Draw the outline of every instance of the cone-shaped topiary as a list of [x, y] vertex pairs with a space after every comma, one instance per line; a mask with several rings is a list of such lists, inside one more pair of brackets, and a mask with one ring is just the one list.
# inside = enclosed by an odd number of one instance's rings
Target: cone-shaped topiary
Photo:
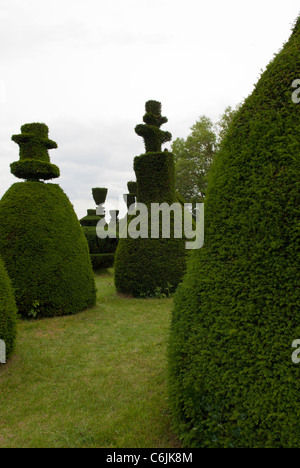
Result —
[[185, 447], [300, 447], [300, 368], [291, 361], [292, 342], [300, 337], [299, 291], [300, 121], [300, 107], [292, 99], [292, 83], [300, 77], [300, 18], [292, 36], [262, 75], [251, 96], [247, 99], [235, 118], [211, 171], [205, 206], [206, 220], [206, 242], [201, 250], [193, 252], [184, 281], [176, 293], [169, 348], [170, 387], [170, 399], [177, 428]]
[[16, 335], [16, 327], [17, 311], [16, 307], [15, 300], [10, 280], [3, 263], [2, 259], [0, 257], [0, 340], [4, 340], [6, 347], [6, 358], [9, 358], [13, 352]]
[[[0, 251], [14, 288], [18, 310], [23, 316], [36, 317], [71, 314], [95, 305], [95, 286], [92, 268], [88, 252], [88, 245], [70, 201], [59, 186], [32, 180], [25, 182], [14, 184], [5, 194], [0, 202]], [[32, 138], [32, 128], [48, 128], [42, 124], [30, 124], [22, 127], [30, 136], [31, 145], [30, 154], [42, 160], [45, 156], [40, 138]], [[23, 138], [21, 138], [20, 146], [21, 156], [23, 149]]]
[[[174, 216], [171, 212], [171, 238], [162, 238], [160, 232], [160, 238], [151, 238], [150, 231], [148, 238], [120, 238], [115, 259], [115, 282], [118, 292], [142, 297], [154, 295], [157, 291], [168, 293], [175, 290], [185, 271], [186, 261], [185, 241], [181, 238], [174, 238], [173, 231]], [[135, 158], [134, 165], [137, 182], [137, 201], [147, 206], [149, 215], [147, 226], [151, 227], [151, 203], [167, 203], [171, 205], [177, 201], [174, 185], [174, 159], [172, 153], [165, 151], [161, 151], [161, 144], [171, 139], [171, 133], [160, 130], [160, 126], [168, 120], [161, 116], [161, 103], [149, 100], [146, 104], [146, 114], [144, 118], [145, 124], [138, 125], [135, 130], [137, 134], [143, 136], [145, 143], [146, 153]], [[132, 200], [127, 197], [127, 205]], [[134, 194], [129, 195], [135, 198]]]

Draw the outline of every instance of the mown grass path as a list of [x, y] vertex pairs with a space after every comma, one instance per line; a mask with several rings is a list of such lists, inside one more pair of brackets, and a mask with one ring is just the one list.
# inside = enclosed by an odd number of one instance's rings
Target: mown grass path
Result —
[[54, 447], [157, 448], [171, 448], [181, 446], [172, 432], [168, 408], [166, 382], [166, 347], [172, 307], [172, 299], [134, 299], [117, 296], [115, 291], [112, 272], [96, 277], [98, 292], [97, 306], [74, 316], [19, 322], [16, 352], [7, 365], [0, 365], [0, 447], [26, 447], [43, 448]]

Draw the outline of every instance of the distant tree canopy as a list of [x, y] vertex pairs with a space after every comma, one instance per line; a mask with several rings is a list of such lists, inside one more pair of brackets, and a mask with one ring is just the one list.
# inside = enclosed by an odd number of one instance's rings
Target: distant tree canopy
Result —
[[172, 144], [172, 150], [175, 160], [176, 188], [187, 201], [191, 203], [198, 203], [204, 200], [207, 184], [207, 174], [216, 152], [219, 148], [223, 139], [226, 135], [229, 127], [238, 108], [234, 109], [229, 106], [225, 110], [218, 122], [214, 124], [211, 119], [204, 115], [201, 116], [191, 128], [191, 132], [187, 138], [177, 138]]

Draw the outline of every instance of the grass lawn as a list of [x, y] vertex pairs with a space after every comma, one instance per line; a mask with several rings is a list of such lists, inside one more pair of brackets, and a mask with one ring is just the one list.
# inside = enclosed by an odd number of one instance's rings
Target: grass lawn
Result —
[[167, 400], [166, 379], [166, 347], [172, 307], [172, 299], [135, 299], [116, 296], [113, 280], [112, 270], [96, 278], [98, 293], [97, 306], [77, 315], [33, 321], [19, 321], [16, 352], [7, 365], [0, 365], [0, 447], [35, 448], [61, 447], [144, 448], [175, 448], [181, 446], [172, 432]]

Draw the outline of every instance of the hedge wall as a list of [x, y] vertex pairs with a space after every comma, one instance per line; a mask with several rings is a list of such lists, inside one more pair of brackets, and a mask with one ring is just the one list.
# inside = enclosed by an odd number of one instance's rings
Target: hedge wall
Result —
[[176, 293], [169, 345], [169, 391], [175, 426], [185, 447], [300, 447], [300, 368], [291, 361], [293, 340], [300, 338], [299, 252], [300, 160], [300, 105], [292, 101], [293, 81], [300, 78], [300, 19], [298, 19], [291, 38], [263, 73], [251, 96], [247, 99], [235, 118], [224, 143], [212, 167], [205, 205], [206, 229], [205, 245], [201, 250], [193, 252], [184, 281]]
[[[151, 239], [149, 231], [149, 238], [127, 239], [120, 238], [115, 258], [115, 283], [118, 292], [138, 297], [153, 296], [158, 290], [164, 293], [173, 292], [182, 278], [186, 267], [186, 260], [185, 239], [166, 239]], [[172, 153], [161, 151], [161, 144], [171, 139], [171, 133], [160, 130], [159, 126], [166, 122], [166, 118], [161, 116], [161, 104], [155, 101], [147, 101], [146, 106], [146, 113], [144, 117], [145, 124], [137, 125], [136, 134], [144, 136], [146, 153], [135, 158], [134, 165], [137, 182], [137, 201], [148, 206], [149, 214], [149, 229], [151, 225], [151, 216], [150, 203], [171, 203], [177, 202], [174, 185], [174, 159]], [[130, 222], [133, 217], [128, 217]]]
[[94, 279], [88, 251], [88, 245], [69, 199], [58, 185], [32, 181], [14, 184], [6, 193], [0, 202], [0, 251], [15, 290], [16, 301], [19, 312], [25, 317], [48, 317], [58, 315], [72, 314], [93, 306], [96, 299]]
[[0, 259], [0, 340], [4, 340], [6, 347], [6, 358], [9, 358], [13, 352], [16, 335], [16, 327], [17, 311], [16, 307], [15, 300], [10, 280], [1, 258]]

